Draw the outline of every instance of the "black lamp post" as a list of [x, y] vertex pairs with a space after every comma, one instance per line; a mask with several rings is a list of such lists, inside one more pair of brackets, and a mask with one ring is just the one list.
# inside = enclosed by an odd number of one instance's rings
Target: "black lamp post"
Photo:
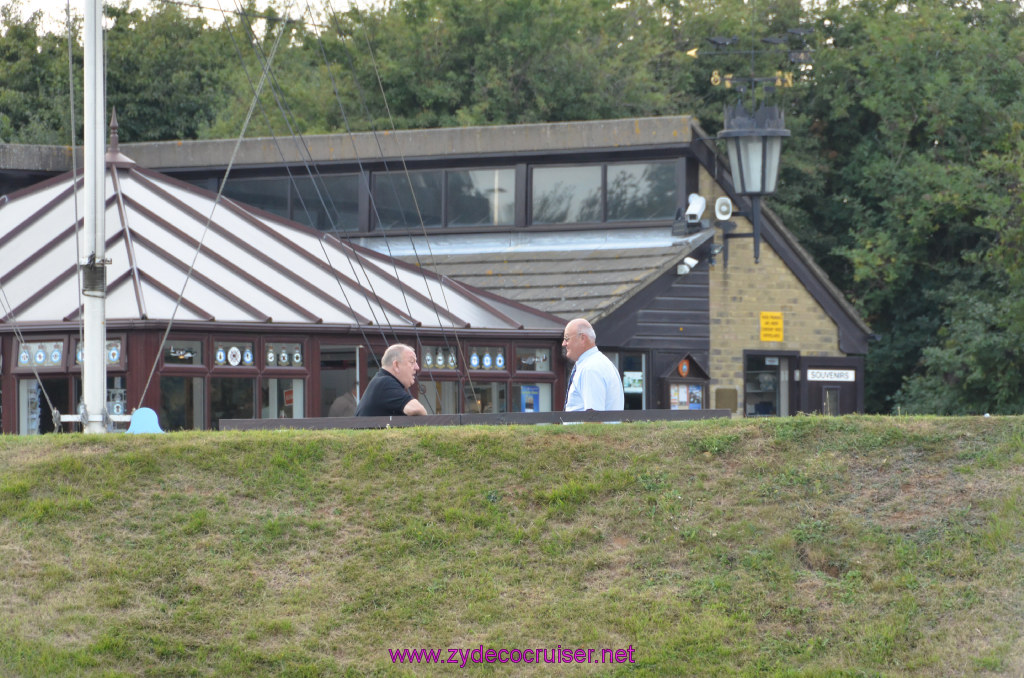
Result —
[[740, 101], [734, 106], [725, 108], [724, 127], [717, 137], [726, 141], [734, 187], [740, 195], [748, 196], [751, 201], [755, 264], [759, 261], [761, 209], [760, 198], [775, 192], [779, 166], [782, 138], [790, 135], [790, 131], [785, 129], [783, 115], [777, 106], [762, 106], [753, 114], [748, 113]]

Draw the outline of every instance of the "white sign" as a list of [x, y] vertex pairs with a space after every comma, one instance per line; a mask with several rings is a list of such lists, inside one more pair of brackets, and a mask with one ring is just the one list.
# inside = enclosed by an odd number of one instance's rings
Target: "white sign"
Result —
[[842, 382], [855, 382], [855, 370], [807, 369], [807, 381]]

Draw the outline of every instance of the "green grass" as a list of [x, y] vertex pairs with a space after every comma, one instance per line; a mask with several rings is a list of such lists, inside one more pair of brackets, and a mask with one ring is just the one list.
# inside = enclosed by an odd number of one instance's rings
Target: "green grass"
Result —
[[611, 425], [435, 428], [321, 432], [183, 433], [158, 436], [88, 436], [0, 437], [0, 676], [313, 676], [457, 674], [458, 665], [392, 664], [389, 648], [634, 648], [635, 664], [472, 664], [466, 668], [489, 675], [824, 676], [1018, 676], [1024, 674], [1024, 418], [798, 417], [790, 419]]

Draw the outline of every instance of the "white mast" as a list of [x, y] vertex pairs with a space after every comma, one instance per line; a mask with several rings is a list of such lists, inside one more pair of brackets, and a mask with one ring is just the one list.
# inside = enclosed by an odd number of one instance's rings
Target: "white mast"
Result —
[[84, 106], [85, 240], [85, 260], [80, 263], [82, 279], [84, 324], [82, 357], [83, 397], [87, 417], [83, 418], [83, 430], [87, 433], [102, 433], [106, 431], [106, 355], [105, 297], [106, 281], [105, 240], [105, 149], [104, 145], [105, 107], [105, 72], [103, 58], [102, 0], [86, 0], [84, 44]]

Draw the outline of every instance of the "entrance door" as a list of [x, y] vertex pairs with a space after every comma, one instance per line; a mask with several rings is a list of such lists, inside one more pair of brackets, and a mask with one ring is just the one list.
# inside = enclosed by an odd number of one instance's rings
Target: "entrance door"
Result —
[[863, 359], [859, 357], [836, 358], [804, 357], [801, 361], [801, 392], [804, 411], [828, 415], [839, 415], [863, 412]]
[[775, 354], [746, 354], [744, 376], [744, 416], [752, 417], [775, 416], [787, 416], [791, 414], [791, 362], [795, 360], [795, 356]]
[[31, 378], [20, 380], [18, 388], [19, 414], [19, 433], [23, 435], [33, 435], [53, 432], [56, 428], [51, 409], [51, 405], [63, 414], [70, 414], [70, 379], [66, 376], [56, 376], [39, 379]]
[[[354, 411], [354, 405], [358, 396], [358, 370], [359, 346], [321, 346], [320, 357], [320, 416], [351, 416]], [[337, 402], [335, 413], [331, 415], [331, 407]], [[346, 400], [352, 400], [346, 406]], [[351, 394], [350, 398], [345, 396]]]

